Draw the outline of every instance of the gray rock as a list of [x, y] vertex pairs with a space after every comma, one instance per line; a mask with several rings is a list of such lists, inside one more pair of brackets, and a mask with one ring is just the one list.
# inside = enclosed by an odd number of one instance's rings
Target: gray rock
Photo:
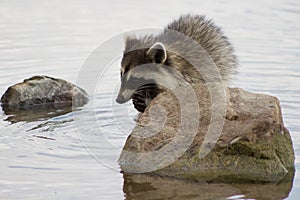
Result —
[[71, 83], [64, 80], [50, 77], [46, 76], [35, 76], [28, 79], [26, 79], [21, 83], [16, 84], [8, 88], [7, 90], [1, 98], [2, 107], [6, 111], [22, 110], [31, 109], [34, 107], [39, 109], [45, 107], [59, 107], [82, 106], [88, 102], [88, 96], [86, 92], [82, 89], [78, 87]]
[[[135, 128], [127, 139], [119, 160], [120, 168], [126, 173], [143, 173], [205, 182], [221, 182], [234, 183], [257, 182], [277, 182], [294, 173], [294, 153], [290, 134], [283, 124], [280, 105], [277, 98], [268, 95], [251, 93], [237, 88], [226, 88], [224, 97], [226, 101], [224, 112], [220, 109], [222, 102], [216, 103], [222, 95], [214, 99], [210, 94], [210, 90], [203, 83], [193, 86], [197, 99], [197, 107], [193, 105], [192, 95], [185, 95], [185, 103], [180, 102], [179, 94], [184, 95], [184, 93], [176, 92], [162, 93], [155, 98], [138, 120]], [[223, 117], [224, 122], [213, 120], [215, 116]], [[218, 136], [216, 127], [218, 127], [224, 123], [219, 136]], [[189, 122], [184, 124], [183, 135], [179, 134], [185, 119]], [[194, 115], [199, 108], [200, 117]], [[208, 130], [213, 130], [211, 135], [207, 135]], [[198, 122], [198, 127], [194, 124], [195, 118]], [[215, 115], [212, 110], [220, 112]], [[196, 134], [192, 132], [196, 127]], [[191, 141], [186, 140], [191, 136]]]

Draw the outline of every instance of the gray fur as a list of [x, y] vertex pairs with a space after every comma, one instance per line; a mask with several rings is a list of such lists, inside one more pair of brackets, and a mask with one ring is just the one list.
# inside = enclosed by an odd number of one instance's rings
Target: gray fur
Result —
[[[233, 48], [227, 38], [223, 33], [221, 29], [214, 24], [211, 20], [207, 20], [204, 15], [185, 15], [170, 23], [160, 35], [146, 35], [139, 38], [132, 36], [127, 36], [125, 40], [125, 46], [124, 55], [122, 61], [121, 72], [121, 76], [130, 70], [138, 66], [149, 63], [154, 65], [163, 64], [176, 70], [185, 81], [189, 83], [207, 82], [207, 80], [217, 80], [215, 78], [216, 74], [221, 75], [221, 79], [225, 82], [231, 79], [233, 74], [235, 74], [238, 63], [236, 57], [233, 52]], [[153, 93], [150, 98], [152, 99], [159, 93], [164, 90], [156, 85], [150, 89], [142, 90], [136, 93], [141, 94], [139, 99], [135, 96], [126, 97], [126, 99], [132, 98], [135, 106], [139, 111], [143, 112], [147, 106], [146, 97], [151, 91]], [[204, 49], [196, 50], [195, 49], [189, 38], [193, 39], [196, 42]], [[151, 50], [156, 48], [156, 46], [160, 46], [157, 50], [152, 52], [158, 52], [157, 56], [153, 55], [153, 53], [149, 54], [149, 49]], [[183, 37], [174, 37], [174, 33], [179, 32]], [[162, 54], [165, 52], [161, 49], [166, 49], [167, 56], [165, 60]], [[192, 65], [196, 63], [201, 72], [197, 71], [197, 68]], [[121, 87], [122, 90], [126, 89], [126, 84], [122, 84]], [[214, 71], [214, 64], [215, 64], [219, 72]], [[137, 108], [139, 103], [143, 106], [141, 107]], [[164, 46], [154, 45], [158, 43]], [[163, 63], [158, 62], [163, 59]], [[166, 78], [171, 78], [171, 76], [167, 76]], [[147, 77], [147, 74], [143, 77]]]

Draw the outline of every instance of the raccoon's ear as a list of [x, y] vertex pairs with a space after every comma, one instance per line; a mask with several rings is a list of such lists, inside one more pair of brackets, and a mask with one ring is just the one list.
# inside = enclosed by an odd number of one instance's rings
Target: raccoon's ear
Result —
[[156, 63], [165, 63], [165, 62], [167, 59], [167, 53], [165, 47], [162, 43], [158, 42], [157, 42], [147, 51], [146, 55], [150, 57], [150, 59], [154, 61]]

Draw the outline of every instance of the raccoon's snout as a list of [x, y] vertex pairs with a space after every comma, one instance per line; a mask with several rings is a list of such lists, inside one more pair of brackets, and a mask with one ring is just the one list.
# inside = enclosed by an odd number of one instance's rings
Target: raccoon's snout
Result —
[[123, 97], [124, 96], [118, 95], [116, 99], [116, 101], [117, 103], [122, 104], [127, 102], [125, 98]]
[[131, 99], [133, 92], [133, 91], [126, 89], [125, 91], [125, 89], [121, 87], [117, 97], [116, 100], [117, 103], [122, 104], [127, 102]]

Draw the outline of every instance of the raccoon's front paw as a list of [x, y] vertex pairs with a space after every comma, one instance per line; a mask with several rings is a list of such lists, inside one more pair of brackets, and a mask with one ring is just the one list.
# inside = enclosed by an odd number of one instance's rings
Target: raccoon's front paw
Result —
[[140, 94], [133, 94], [132, 99], [133, 105], [134, 103], [134, 108], [140, 112], [144, 112], [144, 111], [146, 108], [147, 107], [144, 96]]
[[143, 102], [133, 100], [134, 108], [140, 112], [144, 112], [144, 111], [146, 108], [146, 104]]

